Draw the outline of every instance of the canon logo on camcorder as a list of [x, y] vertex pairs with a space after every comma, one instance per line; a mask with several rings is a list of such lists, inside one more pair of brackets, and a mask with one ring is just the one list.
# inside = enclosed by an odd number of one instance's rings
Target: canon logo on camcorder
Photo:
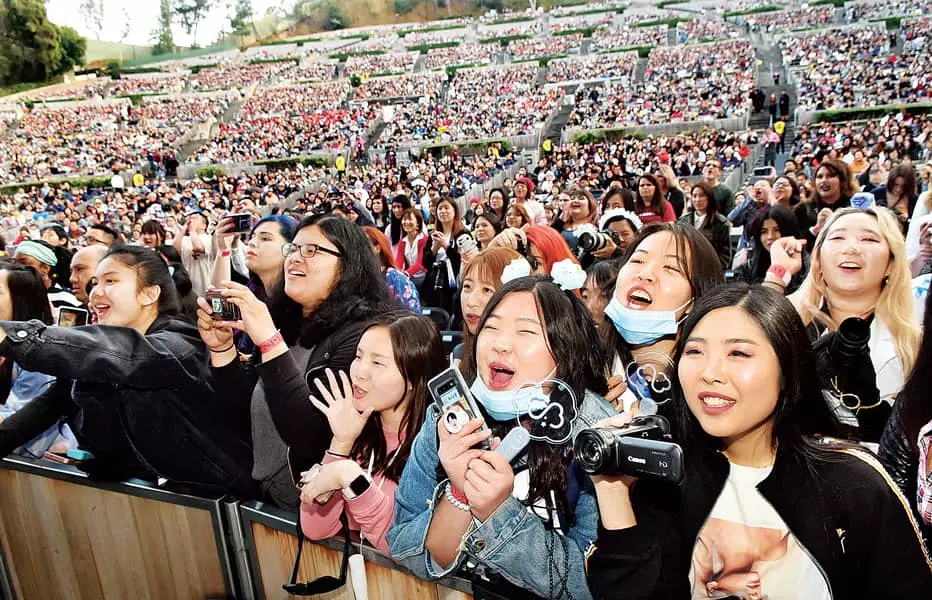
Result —
[[646, 464], [647, 461], [644, 459], [632, 456], [627, 456], [627, 461], [632, 462], [640, 464]]

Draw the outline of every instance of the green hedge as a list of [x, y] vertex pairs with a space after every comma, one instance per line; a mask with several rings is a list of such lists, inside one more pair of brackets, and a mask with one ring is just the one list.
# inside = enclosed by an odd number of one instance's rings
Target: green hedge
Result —
[[634, 46], [618, 49], [604, 50], [599, 52], [598, 54], [612, 54], [625, 52], [636, 51], [639, 58], [647, 58], [655, 46]]
[[371, 36], [368, 34], [348, 34], [340, 37], [339, 39], [346, 40], [356, 39], [364, 41], [369, 39]]
[[540, 4], [543, 6], [550, 9], [561, 7], [567, 7], [584, 5], [588, 4], [588, 0], [545, 0]]
[[225, 170], [222, 166], [211, 165], [203, 167], [196, 170], [195, 174], [198, 178], [205, 179], [211, 179], [225, 175]]
[[515, 35], [499, 37], [494, 37], [479, 39], [480, 43], [498, 43], [503, 46], [507, 46], [511, 42], [524, 39], [529, 39], [533, 36], [526, 34], [517, 34]]
[[194, 75], [198, 74], [201, 71], [217, 67], [220, 65], [217, 63], [211, 63], [209, 64], [201, 65], [197, 65], [190, 67], [191, 73]]
[[810, 6], [833, 5], [837, 8], [843, 8], [845, 4], [846, 0], [817, 0], [808, 4]]
[[120, 68], [118, 72], [121, 75], [142, 74], [157, 73], [161, 72], [161, 69], [154, 67], [138, 67], [136, 68], [125, 68], [127, 69]]
[[589, 27], [576, 28], [557, 32], [552, 32], [552, 36], [564, 36], [582, 33], [584, 38], [591, 38], [594, 33], [599, 30], [605, 28], [602, 26], [591, 26]]
[[466, 25], [447, 25], [443, 26], [437, 26], [419, 29], [411, 29], [402, 31], [397, 34], [400, 38], [402, 38], [409, 34], [414, 32], [423, 33], [441, 31], [451, 30], [455, 29], [466, 28]]
[[19, 191], [28, 191], [34, 189], [41, 188], [45, 183], [52, 187], [58, 187], [67, 183], [73, 188], [78, 187], [108, 187], [112, 176], [98, 176], [96, 177], [85, 177], [70, 179], [45, 180], [41, 181], [24, 183], [8, 184], [0, 186], [0, 194], [7, 195], [12, 195]]
[[490, 63], [471, 63], [469, 64], [453, 65], [445, 67], [437, 67], [430, 70], [435, 71], [443, 70], [451, 80], [455, 76], [457, 72], [464, 69], [477, 68], [486, 66]]
[[813, 118], [813, 122], [834, 122], [854, 120], [862, 120], [882, 117], [887, 114], [897, 113], [905, 109], [912, 114], [932, 113], [932, 104], [895, 104], [876, 107], [860, 107], [822, 111], [816, 112]]
[[675, 28], [678, 23], [691, 21], [691, 18], [677, 17], [674, 18], [660, 19], [642, 22], [632, 26], [637, 28], [650, 27], [662, 25], [667, 25], [668, 28]]
[[266, 64], [286, 62], [293, 62], [298, 65], [300, 59], [295, 57], [279, 57], [281, 58], [258, 59], [249, 60], [249, 64], [253, 65], [262, 64]]
[[662, 8], [666, 6], [671, 5], [680, 4], [689, 2], [689, 0], [663, 0], [654, 4], [658, 8]]
[[370, 74], [368, 78], [374, 78], [395, 76], [404, 75], [406, 71], [384, 71], [386, 72], [381, 72]]
[[871, 22], [881, 22], [885, 23], [886, 29], [890, 31], [894, 31], [899, 29], [902, 23], [902, 19], [909, 17], [898, 16], [892, 17], [878, 19]]
[[772, 6], [766, 6], [743, 10], [731, 11], [725, 11], [722, 17], [726, 19], [732, 17], [778, 11], [782, 10], [782, 7], [770, 5]]
[[497, 25], [514, 23], [535, 21], [535, 17], [527, 16], [521, 17], [515, 17], [503, 19], [491, 22], [490, 25]]
[[348, 57], [353, 56], [364, 56], [383, 55], [387, 53], [383, 50], [369, 50], [365, 51], [347, 52], [342, 52], [329, 55], [329, 58], [336, 59], [341, 62], [345, 62]]
[[278, 40], [266, 41], [258, 45], [261, 47], [294, 44], [300, 47], [305, 43], [321, 42], [323, 40], [319, 37], [310, 37], [306, 38], [286, 40]]
[[170, 94], [167, 92], [157, 92], [153, 93], [143, 93], [120, 95], [115, 97], [122, 98], [128, 98], [133, 106], [137, 106], [141, 104], [142, 98], [149, 96], [165, 96]]
[[298, 157], [292, 157], [254, 161], [254, 164], [258, 166], [279, 167], [283, 168], [293, 166], [300, 164], [304, 166], [321, 167], [331, 166], [331, 160], [329, 157], [315, 156], [300, 156]]
[[[566, 18], [587, 15], [605, 13], [615, 12], [619, 14], [623, 13], [625, 9], [624, 7], [615, 7], [611, 8], [596, 8], [573, 12], [571, 15], [563, 15], [554, 18]], [[682, 0], [687, 1], [689, 0]]]
[[448, 42], [441, 42], [429, 44], [423, 44], [405, 47], [409, 51], [416, 51], [422, 54], [426, 54], [429, 50], [459, 46], [461, 42], [455, 41], [450, 41]]
[[579, 133], [574, 136], [574, 142], [583, 144], [600, 143], [604, 141], [610, 141], [627, 138], [634, 139], [643, 140], [648, 137], [645, 132], [633, 129], [621, 128], [613, 129], [602, 129], [587, 131]]

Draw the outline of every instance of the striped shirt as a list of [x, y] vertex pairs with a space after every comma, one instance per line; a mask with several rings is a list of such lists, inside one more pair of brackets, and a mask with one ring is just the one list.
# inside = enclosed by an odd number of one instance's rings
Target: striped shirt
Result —
[[83, 308], [83, 304], [75, 297], [73, 293], [64, 289], [57, 284], [53, 284], [47, 291], [48, 298], [52, 308], [53, 323], [57, 324], [61, 307], [66, 307], [79, 308]]
[[928, 470], [929, 451], [932, 446], [932, 420], [920, 430], [918, 443], [919, 455], [919, 461], [917, 493], [917, 498], [918, 512], [923, 521], [928, 525], [932, 525], [932, 470]]

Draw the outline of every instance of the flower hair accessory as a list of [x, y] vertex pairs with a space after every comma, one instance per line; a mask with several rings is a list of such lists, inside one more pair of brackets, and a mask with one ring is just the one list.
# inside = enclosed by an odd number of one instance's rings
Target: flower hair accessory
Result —
[[564, 291], [576, 290], [581, 288], [584, 284], [587, 276], [585, 272], [580, 265], [569, 259], [564, 259], [554, 264], [551, 269], [551, 276], [554, 282]]
[[529, 276], [531, 273], [531, 268], [530, 264], [525, 258], [521, 257], [513, 260], [503, 270], [501, 278], [501, 282], [505, 284], [515, 279]]

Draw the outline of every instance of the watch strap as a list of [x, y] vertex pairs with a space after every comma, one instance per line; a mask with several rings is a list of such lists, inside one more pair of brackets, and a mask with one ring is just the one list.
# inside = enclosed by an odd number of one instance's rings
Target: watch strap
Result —
[[366, 474], [361, 474], [355, 478], [347, 487], [343, 488], [343, 494], [346, 499], [352, 499], [361, 495], [371, 487], [371, 481]]

